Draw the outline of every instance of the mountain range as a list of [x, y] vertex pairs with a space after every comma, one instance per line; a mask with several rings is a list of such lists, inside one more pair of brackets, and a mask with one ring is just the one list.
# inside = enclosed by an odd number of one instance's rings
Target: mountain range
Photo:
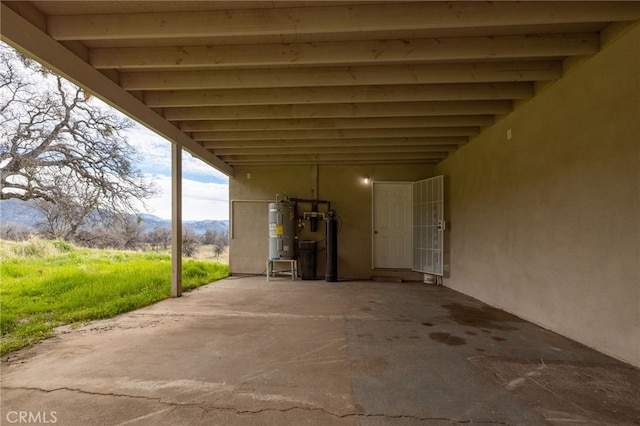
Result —
[[[38, 223], [43, 221], [44, 219], [40, 212], [33, 208], [28, 201], [23, 201], [15, 199], [6, 200], [0, 201], [0, 220], [2, 224], [15, 225], [19, 225], [32, 228]], [[200, 221], [183, 221], [183, 225], [193, 229], [198, 235], [202, 235], [208, 230], [212, 230], [219, 233], [228, 234], [229, 224], [229, 220], [204, 220]], [[145, 233], [157, 228], [171, 228], [171, 220], [163, 219], [151, 214], [145, 213], [140, 213], [136, 216], [142, 217]]]

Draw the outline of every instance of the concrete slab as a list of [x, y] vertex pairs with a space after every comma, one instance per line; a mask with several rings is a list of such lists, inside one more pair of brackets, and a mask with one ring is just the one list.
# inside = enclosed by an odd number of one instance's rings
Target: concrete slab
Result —
[[231, 278], [110, 320], [93, 322], [77, 329], [63, 328], [57, 336], [31, 348], [14, 353], [2, 359], [2, 424], [117, 425], [302, 425], [393, 425], [470, 423], [524, 425], [551, 424], [640, 424], [640, 370], [446, 288], [416, 283], [292, 281], [285, 279], [266, 282], [264, 277]]

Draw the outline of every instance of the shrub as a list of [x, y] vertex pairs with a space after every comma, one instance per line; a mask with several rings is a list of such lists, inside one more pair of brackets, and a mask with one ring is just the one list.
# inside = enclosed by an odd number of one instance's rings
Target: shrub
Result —
[[70, 252], [74, 250], [74, 249], [73, 245], [63, 240], [55, 240], [53, 241], [52, 242], [53, 246], [60, 252]]

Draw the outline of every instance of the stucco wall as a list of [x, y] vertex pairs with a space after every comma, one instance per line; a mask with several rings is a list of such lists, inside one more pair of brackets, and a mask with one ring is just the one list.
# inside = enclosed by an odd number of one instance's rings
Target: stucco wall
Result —
[[[437, 166], [436, 173], [446, 175], [448, 194], [448, 256], [449, 272], [444, 284], [635, 365], [640, 364], [640, 26], [636, 24], [607, 29], [603, 35], [601, 52], [591, 57], [566, 63], [563, 78], [538, 88], [536, 97], [517, 106], [514, 112], [484, 131], [467, 145]], [[511, 140], [506, 137], [511, 128]]]
[[[342, 222], [338, 238], [338, 279], [370, 278], [374, 275], [385, 275], [411, 279], [421, 279], [421, 274], [398, 271], [371, 271], [371, 186], [363, 183], [364, 175], [378, 181], [415, 181], [433, 176], [434, 167], [421, 165], [385, 166], [376, 165], [332, 166], [293, 166], [252, 168], [236, 168], [236, 177], [230, 180], [231, 219], [230, 260], [230, 270], [232, 274], [265, 274], [265, 261], [268, 255], [268, 204], [257, 200], [275, 200], [276, 194], [282, 199], [285, 193], [294, 198], [328, 200]], [[325, 225], [320, 222], [318, 232], [310, 233], [307, 228], [299, 234], [299, 239], [323, 240]], [[318, 279], [323, 278], [325, 261], [324, 252], [318, 252]], [[325, 206], [320, 204], [319, 211], [326, 211]], [[307, 208], [311, 205], [300, 205]]]

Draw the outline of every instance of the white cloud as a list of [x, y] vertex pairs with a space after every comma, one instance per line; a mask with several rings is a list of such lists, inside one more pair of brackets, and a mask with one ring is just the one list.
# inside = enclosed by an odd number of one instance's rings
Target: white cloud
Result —
[[[182, 207], [184, 220], [219, 220], [228, 219], [228, 177], [202, 161], [184, 151], [182, 164], [183, 174], [182, 184], [183, 192], [183, 203]], [[136, 166], [149, 178], [154, 181], [160, 193], [146, 202], [147, 208], [140, 207], [141, 212], [150, 213], [165, 219], [171, 219], [171, 143], [142, 126], [137, 126], [130, 130], [128, 139], [142, 157], [142, 163]]]
[[142, 164], [138, 165], [144, 172], [148, 172], [152, 171], [156, 173], [170, 174], [171, 170], [171, 143], [147, 129], [137, 125], [135, 128], [128, 131], [128, 141], [136, 150], [143, 160]]
[[[139, 165], [144, 173], [158, 173], [170, 175], [171, 171], [171, 143], [162, 137], [138, 124], [136, 127], [128, 131], [128, 138], [129, 142], [138, 152], [143, 159], [143, 164]], [[204, 162], [194, 157], [189, 153], [184, 150], [182, 163], [183, 169], [183, 176], [188, 176], [189, 178], [207, 182], [228, 182], [227, 176]]]
[[186, 151], [183, 156], [182, 167], [183, 165], [183, 175], [188, 175], [192, 177], [197, 177], [201, 180], [228, 183], [228, 177], [199, 159], [194, 157]]
[[[228, 185], [219, 183], [201, 182], [183, 178], [182, 183], [183, 193], [182, 202], [183, 220], [223, 220], [228, 219]], [[163, 175], [149, 176], [155, 181], [157, 186], [161, 193], [146, 202], [147, 206], [146, 212], [153, 214], [164, 219], [170, 219], [172, 206], [171, 195], [171, 177]]]

